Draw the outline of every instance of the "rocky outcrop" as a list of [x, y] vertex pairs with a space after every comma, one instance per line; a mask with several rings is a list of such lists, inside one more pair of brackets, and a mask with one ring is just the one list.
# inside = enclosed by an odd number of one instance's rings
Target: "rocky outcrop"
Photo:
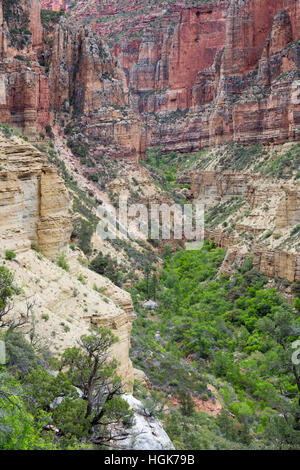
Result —
[[33, 245], [40, 248], [41, 252], [49, 257], [54, 257], [68, 246], [72, 229], [71, 218], [69, 211], [69, 200], [66, 189], [62, 180], [58, 175], [56, 170], [48, 164], [46, 158], [37, 150], [29, 144], [18, 138], [8, 139], [0, 137], [0, 227], [1, 255], [7, 249], [19, 252], [27, 251]]
[[[181, 175], [179, 181], [190, 186], [190, 197], [195, 200], [204, 204], [206, 221], [205, 229], [205, 238], [212, 240], [219, 246], [227, 250], [227, 253], [221, 271], [230, 274], [245, 261], [249, 253], [253, 254], [254, 267], [258, 269], [270, 278], [284, 278], [292, 282], [299, 281], [299, 239], [300, 217], [300, 190], [298, 178], [291, 172], [288, 178], [283, 170], [280, 178], [266, 176], [266, 167], [257, 162], [267, 162], [270, 166], [275, 156], [280, 161], [285, 161], [290, 165], [287, 155], [293, 155], [296, 159], [298, 144], [266, 147], [255, 156], [238, 145], [240, 151], [239, 158], [243, 158], [243, 164], [248, 171], [225, 171], [221, 169], [227, 163], [233, 167], [240, 163], [232, 153], [232, 162], [227, 159], [225, 147], [217, 151], [206, 152], [204, 159], [208, 168], [207, 170], [191, 170]], [[262, 174], [256, 173], [259, 168]], [[215, 171], [210, 168], [220, 168]]]
[[0, 121], [7, 123], [19, 128], [26, 134], [33, 137], [50, 122], [49, 105], [49, 88], [47, 75], [45, 70], [38, 61], [38, 51], [42, 44], [42, 30], [39, 0], [11, 2], [4, 0], [0, 5]]
[[[263, 247], [258, 245], [253, 248], [253, 267], [261, 272], [270, 279], [278, 278], [285, 279], [292, 283], [300, 281], [300, 256], [294, 253], [290, 253], [283, 251], [267, 250]], [[226, 255], [220, 270], [220, 272], [228, 275], [232, 275], [236, 269], [242, 265], [249, 255], [249, 253], [233, 245], [231, 239], [231, 243], [228, 242]], [[222, 239], [216, 234], [211, 232], [209, 239], [214, 240], [217, 246]], [[224, 249], [226, 247], [221, 245]]]
[[164, 430], [160, 422], [151, 416], [147, 416], [147, 412], [144, 411], [144, 406], [142, 402], [131, 395], [128, 394], [123, 396], [134, 412], [135, 423], [131, 429], [128, 437], [119, 444], [120, 449], [135, 450], [175, 450], [174, 446], [170, 439]]
[[99, 157], [104, 154], [114, 157], [136, 160], [141, 151], [141, 125], [130, 109], [128, 99], [128, 93], [124, 74], [117, 65], [104, 42], [86, 29], [75, 27], [62, 19], [54, 32], [49, 75], [52, 109], [61, 120], [61, 124], [66, 124], [71, 118], [73, 127], [77, 125], [81, 130], [88, 142], [90, 155]]
[[290, 253], [282, 251], [270, 251], [260, 250], [258, 246], [254, 251], [253, 262], [255, 268], [259, 269], [262, 273], [271, 278], [285, 278], [291, 282], [295, 282], [300, 280], [300, 255], [298, 254]]
[[[251, 222], [249, 222], [249, 230], [252, 226], [258, 229], [260, 226], [259, 220], [261, 214], [256, 210], [265, 206], [268, 213], [272, 210], [273, 224], [268, 228], [272, 228], [277, 232], [300, 224], [300, 192], [299, 185], [292, 183], [281, 183], [277, 181], [272, 181], [271, 178], [257, 174], [237, 172], [207, 171], [196, 171], [191, 173], [191, 193], [194, 199], [201, 200], [208, 207], [240, 197], [244, 200]], [[241, 228], [247, 231], [247, 226], [241, 222]], [[266, 226], [262, 225], [261, 228], [264, 230]]]

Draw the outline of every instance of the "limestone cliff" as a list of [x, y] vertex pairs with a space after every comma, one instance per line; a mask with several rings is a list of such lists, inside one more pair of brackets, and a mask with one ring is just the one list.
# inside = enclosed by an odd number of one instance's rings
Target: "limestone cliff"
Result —
[[[90, 271], [83, 263], [84, 255], [79, 251], [69, 250], [70, 237], [72, 229], [69, 196], [63, 181], [58, 175], [56, 168], [49, 164], [45, 156], [29, 143], [16, 136], [8, 137], [0, 136], [0, 256], [3, 260], [6, 250], [14, 250], [17, 254], [17, 259], [6, 262], [6, 266], [15, 274], [15, 282], [24, 290], [24, 295], [17, 297], [14, 309], [15, 314], [23, 314], [25, 297], [34, 302], [32, 314], [24, 330], [25, 334], [33, 331], [37, 340], [46, 344], [55, 353], [60, 353], [66, 348], [72, 346], [81, 335], [88, 332], [92, 325], [102, 325], [110, 328], [119, 339], [118, 343], [113, 347], [112, 353], [120, 362], [119, 371], [124, 381], [129, 387], [133, 380], [133, 369], [129, 357], [131, 324], [135, 317], [131, 297], [107, 279]], [[66, 253], [70, 271], [65, 271], [56, 265], [55, 260], [62, 251]]]
[[71, 219], [69, 212], [69, 201], [66, 189], [63, 182], [54, 168], [50, 166], [46, 159], [40, 152], [20, 138], [7, 139], [0, 136], [0, 227], [1, 255], [3, 256], [4, 250], [9, 249], [18, 252], [27, 251], [33, 245], [38, 246], [47, 257], [54, 257], [62, 250], [68, 246], [72, 228]]

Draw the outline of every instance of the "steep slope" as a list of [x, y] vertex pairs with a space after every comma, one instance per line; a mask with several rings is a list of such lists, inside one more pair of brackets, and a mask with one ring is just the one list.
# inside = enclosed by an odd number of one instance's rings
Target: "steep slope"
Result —
[[[69, 244], [72, 227], [69, 209], [70, 202], [63, 180], [58, 176], [57, 171], [37, 149], [19, 137], [14, 136], [8, 137], [0, 136], [0, 256], [3, 260], [7, 249], [17, 253], [16, 260], [6, 261], [6, 265], [15, 275], [15, 281], [23, 292], [16, 300], [12, 314], [23, 314], [26, 309], [26, 299], [34, 304], [24, 332], [29, 334], [33, 332], [37, 341], [48, 346], [52, 352], [60, 354], [63, 350], [74, 345], [76, 341], [83, 333], [87, 333], [92, 325], [102, 325], [111, 329], [119, 337], [119, 341], [113, 348], [112, 354], [120, 361], [120, 374], [129, 388], [133, 381], [133, 369], [129, 357], [131, 324], [135, 317], [131, 297], [107, 279], [87, 269], [82, 251], [70, 251]], [[61, 258], [63, 252], [66, 253], [67, 271], [57, 265], [56, 260]], [[4, 126], [4, 132], [8, 135], [8, 130]]]
[[42, 44], [42, 30], [39, 0], [29, 2], [23, 1], [11, 2], [4, 0], [0, 5], [0, 59], [1, 65], [0, 84], [0, 120], [19, 127], [28, 135], [33, 137], [50, 122], [49, 106], [49, 88], [45, 69], [41, 67], [38, 61], [38, 51]]
[[170, 18], [176, 20], [181, 7], [197, 3], [201, 4], [206, 2], [206, 0], [200, 0], [197, 2], [190, 0], [145, 1], [137, 0], [126, 0], [122, 2], [115, 0], [91, 0], [87, 1], [55, 0], [41, 0], [41, 4], [42, 8], [58, 11], [64, 9], [83, 24], [88, 25], [102, 37], [111, 43], [114, 43], [125, 38], [141, 37], [145, 29], [153, 27], [154, 22], [157, 29], [168, 25]]
[[1, 253], [2, 257], [6, 249], [20, 252], [27, 251], [32, 246], [38, 246], [47, 257], [54, 257], [68, 246], [72, 228], [67, 192], [62, 180], [58, 175], [56, 170], [51, 166], [43, 155], [29, 144], [16, 136], [10, 139], [0, 136], [0, 180], [1, 208], [0, 229]]

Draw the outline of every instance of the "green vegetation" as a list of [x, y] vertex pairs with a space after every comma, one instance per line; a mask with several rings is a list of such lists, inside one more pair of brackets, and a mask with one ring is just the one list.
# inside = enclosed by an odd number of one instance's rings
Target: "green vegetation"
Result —
[[58, 256], [57, 261], [57, 265], [61, 268], [66, 271], [69, 271], [70, 269], [70, 267], [67, 262], [66, 255], [65, 253], [62, 253]]
[[[179, 399], [181, 407], [172, 410], [165, 422], [165, 428], [178, 449], [300, 449], [300, 415], [299, 400], [300, 394], [299, 367], [292, 363], [292, 342], [300, 338], [300, 311], [291, 307], [274, 288], [267, 288], [267, 279], [253, 268], [251, 258], [230, 278], [217, 272], [224, 257], [224, 251], [206, 242], [201, 251], [179, 252], [166, 258], [156, 294], [158, 309], [154, 312], [147, 312], [139, 307], [145, 296], [145, 279], [135, 286], [133, 296], [139, 319], [134, 323], [132, 356], [135, 366], [144, 370], [157, 390], [163, 391], [165, 396], [171, 395]], [[222, 411], [217, 418], [195, 410], [190, 401], [197, 403], [197, 399], [214, 401], [216, 396], [222, 405]], [[216, 389], [214, 394], [206, 387], [209, 383]]]
[[[119, 427], [114, 429], [116, 442], [126, 435], [132, 423], [133, 414], [127, 402], [121, 398], [123, 391], [121, 380], [117, 373], [118, 361], [109, 359], [109, 350], [118, 339], [107, 328], [93, 328], [90, 334], [81, 336], [77, 347], [66, 349], [60, 358], [53, 358], [47, 347], [39, 348], [39, 352], [15, 329], [13, 324], [5, 320], [10, 301], [17, 291], [13, 284], [13, 275], [4, 267], [0, 267], [0, 335], [6, 346], [7, 360], [5, 366], [0, 367], [0, 449], [5, 450], [53, 450], [100, 449], [111, 445], [112, 431], [111, 425]], [[58, 374], [52, 374], [50, 370], [57, 370]], [[70, 329], [62, 323], [66, 332]], [[43, 316], [44, 321], [48, 321], [48, 316]]]
[[43, 28], [48, 32], [49, 32], [53, 31], [55, 24], [58, 24], [62, 16], [65, 16], [65, 12], [64, 10], [58, 11], [60, 12], [50, 10], [46, 10], [42, 9], [41, 12], [41, 20]]
[[268, 159], [267, 161], [259, 170], [262, 174], [269, 175], [278, 178], [282, 178], [289, 179], [299, 169], [300, 163], [300, 144], [298, 143], [291, 146], [287, 151], [280, 153], [275, 152], [275, 154], [272, 159]]
[[31, 43], [32, 37], [32, 32], [28, 29], [30, 20], [26, 11], [24, 11], [19, 1], [20, 0], [3, 0], [2, 4], [3, 10], [3, 16], [8, 26], [9, 30], [9, 39], [12, 46], [20, 50], [23, 49]]
[[[38, 147], [39, 150], [46, 153], [49, 161], [54, 165], [55, 165], [60, 175], [64, 180], [70, 191], [73, 202], [73, 211], [74, 215], [73, 220], [73, 228], [72, 239], [76, 239], [79, 247], [86, 255], [90, 255], [92, 251], [91, 244], [91, 239], [96, 229], [99, 220], [93, 211], [97, 206], [97, 202], [91, 198], [82, 190], [78, 187], [77, 183], [67, 169], [64, 161], [60, 159], [50, 142], [48, 150], [45, 146], [41, 147]], [[75, 246], [73, 242], [73, 247]]]
[[76, 141], [70, 138], [69, 137], [67, 144], [70, 149], [71, 149], [75, 156], [80, 157], [86, 157], [88, 154], [88, 147], [87, 143], [81, 140], [77, 137]]
[[188, 154], [178, 154], [174, 152], [164, 154], [161, 148], [152, 148], [147, 151], [146, 161], [140, 163], [157, 170], [161, 174], [167, 172], [175, 175], [179, 172], [190, 169], [194, 169], [205, 170], [210, 163], [215, 159], [216, 163], [214, 169], [224, 171], [246, 171], [253, 167], [253, 172], [273, 177], [287, 179], [294, 176], [299, 179], [300, 151], [300, 143], [291, 144], [287, 150], [279, 150], [275, 148], [272, 152], [260, 144], [249, 146], [244, 146], [235, 142], [231, 142], [226, 145], [220, 146], [216, 152], [209, 152], [208, 149]]
[[5, 259], [7, 260], [11, 260], [16, 258], [16, 253], [10, 250], [6, 250], [5, 253]]
[[104, 256], [100, 251], [95, 259], [93, 259], [90, 265], [90, 268], [99, 274], [109, 278], [112, 282], [118, 286], [122, 286], [124, 275], [120, 271], [120, 269], [116, 260], [112, 259], [112, 257], [108, 254]]

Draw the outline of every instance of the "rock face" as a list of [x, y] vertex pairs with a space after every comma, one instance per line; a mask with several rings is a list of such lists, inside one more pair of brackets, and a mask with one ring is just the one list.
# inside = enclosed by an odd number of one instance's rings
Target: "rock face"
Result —
[[198, 83], [203, 78], [198, 75], [200, 71], [204, 71], [213, 65], [216, 55], [222, 48], [225, 42], [226, 14], [226, 2], [221, 2], [216, 9], [207, 4], [197, 7], [182, 9], [178, 12], [178, 22], [174, 28], [168, 28], [165, 32], [147, 31], [140, 42], [122, 43], [120, 47], [115, 46], [115, 53], [119, 57], [128, 77], [129, 86], [132, 93], [135, 109], [141, 112], [151, 112], [184, 110], [189, 109], [196, 105], [197, 100], [211, 101], [212, 97], [208, 88], [204, 94]]
[[73, 127], [78, 125], [88, 142], [90, 154], [98, 156], [104, 154], [114, 157], [136, 160], [141, 151], [141, 125], [132, 112], [129, 106], [128, 91], [124, 74], [110, 54], [108, 49], [104, 42], [86, 29], [76, 27], [62, 19], [60, 23], [56, 28], [53, 37], [53, 45], [51, 53], [49, 77], [52, 109], [61, 120], [61, 124], [66, 123], [71, 119]]
[[[200, 34], [205, 59], [199, 64], [198, 73], [191, 84], [186, 81], [189, 100], [179, 100], [171, 79], [165, 82], [166, 91], [160, 94], [159, 99], [169, 111], [177, 111], [177, 115], [169, 113], [158, 113], [156, 120], [151, 119], [149, 124], [148, 143], [155, 146], [160, 145], [168, 151], [174, 148], [183, 151], [192, 151], [208, 146], [218, 145], [232, 140], [248, 145], [257, 142], [267, 143], [274, 142], [278, 143], [299, 139], [299, 65], [300, 51], [298, 42], [299, 32], [300, 2], [251, 0], [246, 1], [232, 1], [230, 5], [223, 3], [223, 7], [210, 5], [199, 9], [190, 9], [188, 15], [181, 14], [181, 22], [172, 39], [173, 47], [178, 49], [182, 36], [184, 41], [184, 21], [189, 18], [187, 29], [193, 31], [193, 23], [190, 18], [209, 29], [206, 16], [211, 16], [211, 34]], [[147, 99], [151, 103], [157, 103], [157, 93]], [[170, 95], [174, 101], [174, 108], [170, 107]], [[185, 58], [185, 69], [190, 71]], [[165, 108], [156, 105], [156, 110]], [[185, 48], [188, 57], [189, 46]], [[180, 39], [176, 41], [176, 33]]]
[[142, 130], [140, 120], [135, 117], [129, 106], [128, 92], [124, 72], [120, 69], [104, 43], [87, 29], [75, 26], [72, 21], [68, 22], [62, 19], [60, 25], [55, 27], [56, 20], [47, 19], [46, 30], [42, 29], [40, 5], [39, 0], [19, 0], [14, 3], [4, 0], [0, 4], [0, 121], [20, 128], [26, 135], [35, 140], [46, 133], [51, 134], [51, 127], [58, 125], [62, 128], [71, 120], [80, 126], [92, 154], [125, 158], [135, 161], [142, 152]]
[[[297, 235], [300, 224], [300, 188], [298, 180], [291, 176], [289, 181], [279, 178], [275, 179], [267, 176], [255, 173], [251, 170], [247, 172], [243, 172], [215, 170], [196, 170], [184, 175], [181, 179], [191, 185], [191, 197], [205, 205], [207, 218], [206, 223], [205, 237], [228, 251], [221, 272], [230, 273], [246, 259], [249, 253], [253, 253], [253, 262], [255, 267], [270, 278], [284, 278], [292, 282], [300, 281], [299, 237]], [[217, 160], [213, 160], [209, 165], [213, 167], [218, 165]], [[281, 150], [272, 148], [271, 153]], [[297, 148], [296, 145], [289, 148]]]
[[[141, 115], [144, 121], [145, 132], [141, 137], [141, 146], [160, 146], [167, 150], [193, 151], [233, 140], [248, 145], [258, 141], [264, 143], [280, 143], [299, 139], [300, 87], [299, 73], [300, 55], [299, 35], [300, 27], [300, 0], [239, 0], [209, 1], [189, 8], [183, 2], [167, 6], [162, 3], [145, 2], [144, 9], [153, 8], [146, 22], [138, 1], [131, 0], [125, 7], [127, 18], [121, 15], [120, 6], [114, 1], [106, 2], [100, 10], [94, 1], [77, 2], [69, 11], [81, 22], [89, 21], [93, 29], [102, 37], [115, 37], [114, 53], [125, 72], [133, 110]], [[54, 6], [54, 2], [47, 1], [44, 6]], [[122, 40], [117, 41], [117, 34]]]
[[68, 246], [72, 229], [71, 218], [69, 211], [69, 201], [66, 189], [62, 180], [58, 175], [55, 169], [48, 164], [45, 157], [32, 146], [19, 138], [7, 139], [0, 136], [0, 235], [2, 256], [6, 248], [18, 252], [23, 252], [29, 249], [31, 245], [38, 246], [47, 257], [54, 257]]
[[[73, 346], [77, 339], [83, 334], [88, 334], [90, 325], [100, 325], [109, 328], [120, 340], [112, 347], [112, 355], [120, 361], [119, 372], [129, 390], [134, 380], [133, 368], [129, 356], [131, 327], [135, 316], [130, 294], [120, 289], [107, 279], [91, 271], [78, 262], [78, 257], [83, 253], [70, 251], [69, 245], [72, 228], [71, 217], [69, 210], [70, 203], [67, 191], [63, 181], [58, 175], [56, 169], [48, 163], [46, 157], [34, 147], [19, 137], [7, 138], [0, 136], [0, 257], [3, 258], [7, 249], [17, 252], [17, 259], [7, 263], [10, 270], [14, 272], [17, 285], [24, 287], [24, 292], [27, 298], [35, 299], [34, 314], [36, 322], [36, 334], [48, 343], [51, 337], [50, 349], [56, 353]], [[60, 252], [66, 252], [70, 269], [68, 273], [46, 258], [56, 258]], [[24, 307], [24, 299], [17, 298], [15, 308], [20, 313]], [[30, 248], [36, 246], [45, 257]], [[84, 278], [84, 284], [78, 280], [79, 275]], [[43, 320], [43, 316], [48, 318], [47, 323]], [[24, 331], [31, 330], [31, 324]]]
[[[162, 146], [166, 152], [176, 150], [187, 152], [232, 141], [248, 145], [258, 142], [265, 144], [299, 140], [300, 92], [300, 46], [298, 41], [300, 26], [300, 0], [239, 0], [209, 1], [192, 7], [176, 4], [146, 2], [143, 9], [152, 8], [152, 16], [146, 21], [139, 2], [132, 0], [125, 6], [127, 16], [123, 16], [119, 5], [113, 1], [104, 3], [101, 10], [95, 1], [70, 2], [44, 1], [43, 6], [57, 10], [63, 6], [81, 23], [89, 22], [93, 30], [103, 37], [119, 34], [122, 40], [115, 43], [113, 52], [121, 67], [117, 65], [103, 43], [85, 29], [77, 30], [74, 24], [61, 24], [53, 35], [53, 47], [42, 52], [50, 69], [49, 81], [37, 70], [19, 73], [17, 82], [15, 72], [10, 80], [12, 84], [3, 103], [3, 120], [23, 120], [28, 128], [47, 122], [51, 102], [50, 124], [56, 117], [60, 126], [69, 121], [68, 111], [80, 114], [79, 122], [94, 156], [102, 158], [108, 146], [108, 155], [135, 160], [138, 155], [144, 156], [146, 146]], [[10, 101], [14, 95], [16, 89], [30, 95], [17, 101], [26, 103], [25, 111], [13, 110], [15, 118], [5, 116], [13, 109]], [[38, 20], [32, 34], [33, 50], [40, 41], [40, 28]], [[32, 2], [30, 17], [35, 18], [37, 9], [36, 2]], [[38, 114], [33, 101], [43, 110]], [[103, 56], [99, 58], [98, 50], [105, 51]]]
[[124, 395], [123, 397], [134, 411], [135, 424], [133, 426], [130, 430], [130, 436], [128, 437], [119, 444], [121, 448], [129, 450], [171, 450], [175, 449], [174, 446], [158, 420], [151, 417], [148, 417], [143, 414], [143, 405], [141, 402], [131, 395]]
[[11, 2], [3, 0], [0, 5], [0, 121], [21, 128], [27, 135], [34, 136], [50, 122], [49, 107], [49, 89], [47, 76], [44, 68], [38, 63], [38, 51], [42, 44], [42, 30], [39, 0]]

